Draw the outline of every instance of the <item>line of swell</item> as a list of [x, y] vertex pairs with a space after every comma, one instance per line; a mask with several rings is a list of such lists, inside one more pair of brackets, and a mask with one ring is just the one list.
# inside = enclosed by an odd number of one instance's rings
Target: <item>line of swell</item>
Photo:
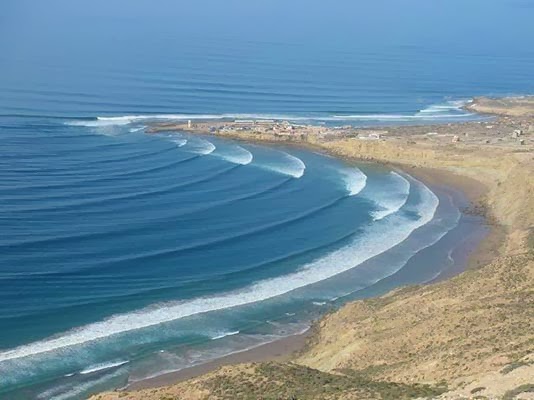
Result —
[[[215, 280], [223, 280], [232, 279], [232, 277], [249, 273], [259, 270], [263, 270], [270, 265], [289, 260], [289, 259], [301, 256], [337, 245], [347, 240], [355, 235], [362, 228], [358, 228], [332, 241], [313, 247], [293, 252], [252, 265], [238, 271], [214, 274], [210, 275], [210, 279]], [[344, 294], [338, 298], [348, 296], [373, 286], [402, 270], [413, 257], [422, 250], [433, 245], [457, 226], [461, 215], [462, 214], [458, 213], [455, 220], [455, 224], [441, 234], [434, 240], [418, 248], [400, 267], [390, 274], [384, 276], [368, 285], [360, 287], [356, 290]], [[120, 299], [130, 297], [131, 293], [126, 294], [101, 296], [90, 301], [79, 302], [68, 307], [81, 306], [93, 306], [106, 304], [111, 300], [116, 301]], [[163, 290], [174, 290], [184, 285], [167, 285], [134, 292], [137, 295], [150, 295], [159, 293]], [[33, 277], [37, 276], [42, 277], [54, 275], [72, 279], [73, 273], [62, 273], [55, 272], [51, 273], [44, 273], [32, 274]], [[189, 284], [196, 284], [197, 280], [193, 280], [186, 282]], [[123, 274], [118, 274], [117, 278], [124, 279]], [[64, 308], [64, 306], [58, 306], [57, 309]], [[435, 276], [440, 276], [441, 271]]]
[[[226, 119], [269, 119], [299, 121], [335, 121], [353, 119], [425, 119], [424, 113], [436, 118], [465, 117], [473, 114], [462, 111], [461, 107], [471, 99], [461, 99], [442, 103], [433, 104], [424, 109], [416, 111], [412, 114], [384, 114], [378, 110], [373, 110], [366, 114], [353, 114], [341, 115], [332, 109], [328, 115], [276, 114], [255, 114], [237, 113], [215, 114], [134, 114], [118, 116], [101, 116], [97, 117], [83, 116], [63, 116], [39, 114], [8, 113], [0, 115], [0, 117], [15, 117], [19, 118], [60, 120], [68, 122], [75, 121], [77, 125], [86, 125], [93, 126], [99, 122], [112, 125], [128, 124], [136, 121], [149, 120]], [[305, 100], [300, 95], [293, 98], [288, 94], [284, 94], [284, 98], [291, 103], [301, 103]], [[339, 102], [342, 97], [322, 94], [321, 99], [326, 99], [335, 104]], [[256, 92], [248, 90], [233, 91], [241, 95]], [[458, 113], [441, 115], [444, 111], [453, 111]], [[195, 89], [211, 92], [215, 89], [200, 89]], [[340, 85], [337, 90], [342, 91], [346, 89]], [[165, 82], [176, 82], [173, 80], [161, 80]], [[220, 90], [220, 83], [216, 83], [218, 88], [214, 90]], [[279, 101], [275, 98], [269, 100], [274, 102]], [[278, 93], [266, 93], [266, 95], [274, 95]], [[232, 91], [222, 90], [226, 93], [232, 93]], [[152, 80], [158, 83], [159, 80]]]
[[[276, 151], [286, 158], [289, 162], [294, 165], [288, 165], [282, 166], [275, 164], [265, 164], [261, 163], [255, 164], [257, 167], [277, 173], [290, 176], [293, 178], [298, 179], [302, 177], [305, 173], [306, 167], [305, 163], [299, 158], [283, 151]], [[292, 171], [291, 168], [296, 166], [297, 170], [294, 167]]]
[[329, 278], [350, 269], [375, 256], [384, 252], [405, 240], [418, 228], [428, 223], [434, 216], [440, 200], [423, 184], [413, 179], [421, 188], [421, 199], [419, 207], [416, 211], [420, 216], [416, 221], [408, 219], [395, 231], [391, 231], [390, 226], [378, 223], [387, 233], [388, 241], [377, 241], [369, 242], [369, 238], [364, 237], [366, 248], [362, 253], [357, 240], [351, 245], [335, 251], [318, 260], [305, 265], [297, 272], [262, 281], [238, 290], [206, 298], [200, 297], [191, 300], [161, 305], [157, 308], [150, 308], [113, 316], [107, 319], [66, 332], [62, 335], [20, 346], [13, 349], [0, 352], [0, 362], [52, 351], [89, 342], [130, 331], [149, 327], [197, 314], [240, 306], [272, 298]]
[[144, 254], [133, 257], [119, 257], [107, 261], [95, 267], [91, 268], [92, 272], [104, 271], [108, 269], [110, 265], [114, 265], [114, 271], [118, 271], [117, 263], [127, 262], [128, 265], [132, 260], [141, 261], [139, 260], [147, 261], [164, 256], [172, 256], [198, 250], [217, 245], [225, 244], [233, 241], [256, 235], [278, 229], [281, 227], [294, 223], [324, 211], [336, 205], [347, 197], [340, 197], [324, 205], [320, 206], [294, 217], [264, 225], [260, 227], [243, 231], [237, 234], [218, 239], [206, 241], [199, 243], [180, 247], [169, 250], [165, 250], [151, 251]]
[[[50, 312], [62, 309], [83, 306], [98, 306], [107, 304], [111, 301], [118, 301], [125, 298], [130, 298], [133, 294], [138, 295], [149, 296], [159, 294], [166, 290], [186, 289], [186, 285], [195, 285], [201, 283], [203, 279], [193, 279], [183, 283], [177, 284], [169, 284], [168, 278], [160, 278], [155, 281], [166, 284], [157, 287], [145, 288], [132, 292], [117, 294], [113, 291], [111, 295], [107, 294], [97, 297], [93, 296], [89, 301], [85, 300], [74, 303], [70, 303], [68, 307], [60, 304], [54, 307], [47, 306], [47, 311]], [[337, 245], [353, 237], [360, 229], [360, 227], [332, 241], [313, 247], [293, 252], [252, 265], [238, 271], [224, 273], [210, 274], [210, 280], [226, 280], [236, 276], [240, 276], [260, 270], [264, 271], [269, 266], [281, 262], [286, 261], [292, 258], [301, 256]], [[65, 285], [73, 282], [75, 272], [49, 272], [45, 273], [32, 274], [32, 279], [45, 277], [68, 278], [68, 282], [62, 279], [48, 282], [50, 284], [60, 284]], [[26, 278], [29, 276], [18, 276], [0, 280], [12, 280]], [[27, 313], [17, 314], [17, 317], [21, 317], [33, 315], [33, 310]], [[117, 279], [123, 280], [125, 276], [121, 273], [114, 275]], [[106, 281], [110, 279], [107, 275]], [[143, 282], [147, 279], [143, 277]]]
[[374, 256], [380, 254], [406, 239], [414, 230], [427, 223], [433, 218], [439, 202], [436, 196], [422, 184], [422, 196], [427, 200], [422, 202], [425, 206], [424, 210], [420, 210], [421, 216], [419, 220], [410, 223], [408, 219], [402, 229], [395, 233], [393, 242], [380, 241], [372, 243], [372, 247], [348, 263], [337, 264], [333, 262], [340, 257], [344, 259], [350, 254], [354, 255], [354, 246], [348, 246], [333, 252], [321, 259], [306, 265], [297, 272], [262, 281], [235, 292], [230, 292], [210, 298], [197, 298], [192, 300], [163, 305], [158, 308], [147, 309], [125, 314], [116, 315], [104, 320], [67, 332], [62, 335], [18, 347], [11, 350], [0, 352], [0, 362], [56, 350], [62, 348], [77, 345], [133, 330], [140, 329], [201, 313], [240, 306], [282, 295], [298, 288], [318, 282], [348, 270]]
[[[108, 180], [113, 181], [118, 178], [121, 178], [133, 175], [137, 177], [147, 174], [166, 169], [198, 159], [202, 155], [196, 155], [191, 157], [163, 165], [148, 169], [128, 172], [123, 174], [119, 174], [108, 176], [99, 180], [101, 183]], [[115, 196], [97, 199], [84, 202], [80, 202], [63, 206], [58, 206], [16, 209], [17, 212], [32, 212], [36, 211], [59, 210], [71, 208], [76, 208], [80, 206], [91, 205], [105, 203], [109, 201], [117, 200], [136, 196], [129, 195], [124, 196]], [[54, 196], [46, 195], [43, 197], [32, 196], [32, 200], [38, 200], [45, 199], [49, 201], [53, 199], [61, 199], [65, 197], [65, 194], [58, 196]], [[14, 197], [10, 196], [10, 200], [20, 200], [20, 197]], [[6, 199], [5, 195], [2, 199]]]
[[[47, 189], [59, 189], [68, 188], [73, 185], [91, 183], [106, 181], [122, 175], [121, 173], [116, 175], [109, 175], [101, 178], [91, 179], [75, 180], [64, 184], [52, 185], [43, 185], [23, 186], [25, 187], [18, 186], [15, 188], [17, 191], [24, 190]], [[140, 159], [156, 155], [160, 155], [172, 151], [176, 151], [175, 146], [154, 152], [134, 155], [118, 159], [98, 160], [100, 161], [88, 162], [84, 165], [91, 165], [113, 163], [118, 163], [126, 161], [131, 161], [135, 159]], [[14, 190], [12, 189], [4, 189], [0, 188], [0, 192]], [[68, 167], [72, 169], [72, 166]]]
[[[53, 209], [54, 211], [58, 211], [75, 208], [76, 209], [81, 206], [85, 206], [99, 204], [99, 205], [116, 202], [118, 200], [127, 200], [143, 198], [149, 196], [157, 195], [172, 192], [177, 189], [181, 189], [201, 183], [207, 182], [232, 171], [238, 169], [241, 165], [235, 165], [200, 179], [181, 184], [172, 185], [162, 189], [120, 196], [116, 196], [111, 198], [102, 199], [69, 205], [62, 207], [43, 208], [37, 209], [40, 211]], [[115, 235], [126, 232], [136, 232], [133, 230], [123, 229], [101, 233], [96, 233], [75, 235], [38, 240], [33, 240], [29, 241], [4, 244], [0, 244], [0, 248], [12, 248], [21, 246], [41, 244], [51, 244], [57, 242], [86, 239], [93, 237], [104, 237], [108, 235]], [[194, 212], [187, 212], [189, 213], [179, 214], [181, 216], [190, 214]], [[158, 220], [151, 219], [153, 222]]]
[[[103, 179], [112, 179], [125, 177], [132, 176], [142, 176], [143, 174], [150, 173], [165, 169], [184, 163], [189, 162], [198, 158], [202, 156], [200, 154], [196, 154], [196, 155], [183, 159], [169, 163], [164, 165], [160, 165], [152, 168], [132, 171], [129, 171], [124, 173], [112, 174]], [[37, 172], [41, 174], [46, 173], [46, 177], [52, 177], [79, 176], [80, 172], [68, 173], [64, 173], [67, 171], [64, 169], [50, 169], [44, 169], [37, 167], [24, 168], [26, 169], [11, 170], [11, 172], [27, 173], [30, 172]]]
[[[410, 191], [410, 182], [397, 172], [391, 171], [391, 175], [395, 177], [403, 186], [402, 191], [400, 193], [401, 197], [394, 198], [393, 193], [387, 193], [388, 199], [374, 199], [374, 202], [383, 209], [372, 212], [371, 214], [375, 220], [380, 220], [399, 211], [406, 203], [408, 199]], [[396, 195], [400, 194], [397, 191]]]
[[[412, 255], [392, 272], [386, 275], [384, 275], [379, 279], [377, 279], [366, 286], [359, 287], [358, 289], [344, 294], [337, 298], [345, 297], [354, 294], [363, 290], [368, 289], [378, 284], [384, 280], [398, 273], [407, 266], [410, 260], [423, 250], [432, 246], [439, 242], [442, 238], [458, 226], [461, 215], [462, 214], [458, 213], [455, 222], [455, 224], [448, 229], [439, 234], [435, 239], [430, 242], [418, 247], [416, 251], [414, 251]], [[443, 273], [443, 270], [441, 270], [432, 278], [423, 283], [429, 283], [433, 281]]]
[[[95, 237], [104, 238], [108, 235], [112, 237], [122, 233], [127, 233], [132, 234], [138, 231], [143, 231], [146, 227], [140, 227], [136, 229], [129, 228], [101, 233], [97, 233], [74, 235], [21, 242], [19, 241], [0, 245], [0, 248], [8, 249], [13, 249], [30, 245], [52, 244], [57, 242], [68, 241], [78, 241], [84, 239], [89, 239]], [[198, 208], [187, 212], [176, 214], [172, 217], [182, 217], [240, 201], [254, 198], [271, 192], [283, 186], [291, 181], [291, 177], [285, 180], [260, 191], [255, 192], [251, 194], [243, 195], [217, 202], [208, 206]], [[219, 176], [237, 169], [242, 165], [234, 165], [222, 171], [220, 171], [206, 178], [184, 184], [173, 186], [169, 188], [119, 197], [115, 197], [112, 199], [106, 199], [105, 203], [120, 200], [136, 198], [173, 191], [177, 188], [182, 188], [211, 180]], [[168, 217], [158, 219], [152, 219], [151, 222], [155, 223], [168, 221]], [[96, 202], [88, 202], [81, 204], [77, 204], [75, 208], [81, 205], [93, 204]], [[54, 209], [64, 211], [67, 207], [72, 208], [72, 206], [68, 206]], [[48, 275], [47, 272], [41, 275]], [[1, 280], [7, 278], [0, 278]]]
[[[230, 242], [247, 237], [267, 232], [298, 221], [313, 215], [317, 214], [334, 206], [347, 197], [340, 197], [326, 204], [308, 211], [295, 217], [262, 226], [262, 227], [253, 229], [220, 239], [213, 240], [194, 245], [184, 246], [170, 250], [159, 251], [155, 251], [142, 255], [138, 255], [134, 257], [118, 257], [114, 259], [109, 259], [100, 265], [91, 268], [92, 273], [107, 269], [108, 265], [135, 260], [148, 260], [162, 256], [175, 255], [191, 251], [196, 251], [203, 248]], [[57, 272], [33, 274], [32, 276], [42, 276], [61, 275], [66, 276], [69, 274], [74, 274], [79, 272], [79, 270], [66, 272]], [[0, 281], [25, 279], [28, 275], [22, 276], [11, 276], [4, 278], [0, 278]], [[80, 237], [69, 236], [64, 239], [71, 240], [79, 240]], [[89, 237], [94, 236], [101, 237], [104, 235], [98, 234], [88, 234]], [[60, 240], [60, 238], [51, 238], [47, 243], [53, 241]], [[109, 232], [105, 234], [115, 236], [117, 232]], [[117, 266], [114, 266], [114, 272], [118, 271]], [[133, 232], [129, 229], [128, 233]]]

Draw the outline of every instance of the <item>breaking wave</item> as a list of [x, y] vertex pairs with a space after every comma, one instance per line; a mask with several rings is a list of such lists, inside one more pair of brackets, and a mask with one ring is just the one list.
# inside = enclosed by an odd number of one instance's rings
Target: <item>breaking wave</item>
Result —
[[306, 264], [296, 272], [258, 282], [242, 289], [219, 295], [163, 304], [124, 314], [118, 314], [107, 319], [77, 328], [60, 335], [0, 352], [0, 362], [16, 359], [59, 350], [69, 347], [84, 344], [135, 330], [151, 327], [190, 316], [254, 303], [273, 298], [324, 280], [351, 269], [371, 258], [384, 252], [402, 242], [416, 229], [431, 221], [440, 202], [435, 194], [420, 182], [410, 178], [411, 184], [417, 186], [419, 195], [417, 204], [410, 206], [406, 213], [399, 213], [395, 215], [396, 220], [373, 222], [362, 235], [357, 237], [348, 245]]
[[238, 145], [234, 145], [236, 146], [231, 146], [223, 148], [224, 149], [219, 148], [216, 153], [212, 154], [223, 159], [232, 163], [242, 165], [246, 165], [251, 163], [253, 159], [253, 155], [250, 151]]
[[79, 396], [88, 395], [90, 390], [96, 386], [104, 383], [108, 381], [121, 375], [122, 371], [120, 369], [112, 373], [104, 376], [92, 381], [86, 382], [76, 386], [70, 386], [68, 390], [64, 390], [67, 388], [61, 388], [62, 392], [49, 397], [47, 393], [43, 393], [38, 396], [39, 399], [54, 400], [70, 400], [73, 398], [79, 398]]
[[431, 105], [419, 111], [418, 115], [431, 114], [437, 115], [445, 113], [457, 112], [461, 111], [466, 104], [473, 99], [465, 99], [463, 100], [454, 100], [448, 101], [442, 104], [437, 104]]
[[144, 130], [147, 127], [145, 126], [141, 126], [141, 127], [132, 128], [129, 130], [132, 134], [133, 133]]
[[231, 336], [239, 334], [240, 332], [239, 330], [235, 330], [237, 331], [227, 332], [221, 333], [212, 337], [211, 336], [211, 340], [216, 340], [229, 336]]
[[173, 139], [175, 140], [171, 140], [178, 146], [176, 147], [181, 147], [185, 146], [188, 142], [188, 140], [186, 139]]
[[406, 178], [393, 171], [390, 174], [393, 179], [391, 183], [383, 188], [384, 190], [379, 194], [375, 194], [373, 198], [374, 201], [380, 209], [380, 210], [373, 212], [372, 215], [374, 220], [380, 220], [400, 210], [405, 204], [408, 198], [410, 191], [410, 183]]
[[216, 150], [216, 146], [212, 143], [207, 140], [203, 139], [197, 139], [193, 142], [189, 142], [191, 146], [193, 152], [194, 152], [201, 155], [208, 155], [212, 153], [212, 152]]
[[232, 120], [237, 119], [289, 121], [311, 122], [362, 121], [382, 121], [386, 122], [395, 121], [401, 122], [414, 120], [431, 121], [442, 119], [444, 120], [473, 117], [475, 114], [464, 111], [463, 106], [468, 103], [471, 99], [463, 99], [459, 100], [451, 100], [443, 103], [433, 104], [412, 114], [382, 114], [378, 113], [366, 114], [328, 115], [311, 114], [307, 115], [244, 113], [200, 114], [147, 114], [116, 116], [102, 116], [92, 119], [68, 121], [66, 125], [94, 127], [120, 126], [137, 123], [144, 121], [162, 121], [213, 120]]
[[118, 362], [113, 362], [94, 365], [87, 368], [79, 372], [79, 374], [84, 375], [113, 368], [123, 365], [128, 363], [130, 361], [116, 361]]
[[366, 185], [367, 177], [360, 169], [356, 168], [348, 168], [341, 171], [343, 176], [349, 196], [353, 196], [359, 193], [363, 190]]
[[273, 161], [268, 164], [259, 164], [260, 167], [269, 170], [285, 175], [287, 175], [297, 179], [300, 178], [304, 175], [306, 167], [305, 163], [299, 158], [288, 153], [281, 151], [277, 151], [282, 155], [281, 160], [277, 160]]
[[442, 103], [431, 105], [413, 114], [365, 114], [343, 115], [336, 115], [332, 118], [335, 120], [345, 120], [349, 121], [353, 120], [358, 121], [367, 121], [402, 122], [416, 120], [423, 121], [431, 121], [457, 119], [466, 119], [475, 115], [472, 113], [466, 112], [463, 108], [471, 99], [465, 99], [463, 100], [453, 100]]

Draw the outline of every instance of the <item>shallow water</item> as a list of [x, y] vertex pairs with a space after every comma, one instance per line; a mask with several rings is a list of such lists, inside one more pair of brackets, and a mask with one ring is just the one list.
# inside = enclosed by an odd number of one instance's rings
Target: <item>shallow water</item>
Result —
[[[264, 2], [254, 6], [239, 0], [222, 3], [205, 0], [177, 7], [176, 2], [162, 1], [159, 8], [147, 2], [93, 2], [89, 10], [65, 0], [47, 2], [7, 0], [0, 18], [0, 317], [0, 398], [79, 399], [95, 392], [193, 365], [307, 329], [311, 320], [349, 300], [380, 294], [400, 285], [432, 281], [465, 264], [467, 252], [485, 232], [477, 219], [458, 212], [467, 203], [461, 194], [444, 187], [428, 187], [405, 173], [369, 164], [349, 165], [333, 158], [294, 148], [272, 148], [174, 132], [148, 136], [143, 130], [153, 121], [213, 118], [281, 118], [304, 123], [331, 125], [371, 125], [465, 121], [481, 118], [460, 109], [467, 99], [480, 94], [519, 94], [534, 91], [534, 56], [528, 39], [532, 33], [527, 3], [498, 2], [489, 9], [484, 2], [448, 2], [430, 9], [420, 0], [404, 6], [394, 2], [362, 4], [342, 0], [343, 14], [322, 2]], [[502, 29], [488, 29], [497, 20]]]
[[[457, 240], [439, 241], [450, 232], [460, 230], [471, 236], [479, 232], [478, 226], [462, 226], [459, 208], [464, 202], [461, 196], [431, 191], [426, 185], [403, 173], [372, 165], [349, 165], [330, 157], [291, 148], [273, 148], [177, 133], [150, 135], [119, 124], [102, 132], [100, 127], [74, 126], [52, 119], [38, 119], [39, 135], [25, 131], [28, 119], [19, 116], [3, 126], [4, 144], [16, 150], [3, 160], [11, 167], [2, 169], [3, 230], [9, 233], [1, 238], [2, 326], [0, 360], [3, 392], [23, 398], [47, 397], [78, 398], [101, 387], [111, 387], [193, 365], [305, 330], [313, 318], [349, 299], [377, 294], [403, 283], [429, 281], [450, 267], [450, 255], [460, 244]], [[425, 257], [424, 252], [435, 247], [435, 251]]]

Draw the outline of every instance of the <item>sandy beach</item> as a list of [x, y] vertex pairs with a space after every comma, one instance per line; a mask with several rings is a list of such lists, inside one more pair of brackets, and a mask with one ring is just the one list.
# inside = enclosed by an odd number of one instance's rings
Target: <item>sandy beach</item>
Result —
[[[534, 122], [529, 107], [526, 112], [501, 112], [502, 100], [494, 110], [484, 98], [484, 111], [494, 115], [489, 121], [427, 126], [403, 126], [367, 129], [346, 127], [336, 130], [313, 126], [288, 128], [288, 123], [269, 123], [244, 127], [234, 122], [209, 121], [193, 124], [157, 124], [148, 129], [151, 134], [175, 129], [197, 134], [213, 134], [237, 140], [303, 146], [345, 159], [383, 163], [403, 170], [431, 187], [442, 186], [458, 190], [466, 196], [470, 204], [463, 213], [483, 217], [488, 229], [487, 235], [473, 248], [468, 249], [469, 255], [467, 264], [455, 268], [437, 285], [398, 291], [383, 297], [394, 299], [404, 309], [403, 303], [417, 304], [419, 293], [431, 293], [437, 300], [455, 303], [450, 294], [463, 285], [470, 285], [472, 291], [476, 285], [485, 285], [482, 271], [489, 268], [496, 273], [514, 257], [522, 257], [519, 262], [527, 266], [533, 226], [532, 161]], [[287, 338], [205, 364], [130, 385], [127, 390], [147, 389], [187, 381], [182, 384], [158, 389], [157, 393], [174, 393], [178, 388], [196, 390], [209, 380], [221, 375], [232, 376], [231, 367], [217, 368], [234, 364], [290, 361], [324, 371], [354, 367], [344, 354], [349, 351], [352, 359], [359, 360], [358, 369], [373, 368], [382, 362], [377, 349], [383, 338], [371, 344], [367, 337], [360, 336], [351, 320], [356, 315], [367, 315], [366, 303], [359, 301], [347, 305], [316, 323], [310, 331], [303, 335]], [[402, 348], [423, 332], [421, 315], [405, 316], [416, 321], [411, 336], [397, 325], [388, 327], [392, 332], [400, 329], [397, 338], [382, 347], [396, 354], [397, 364], [377, 369], [374, 375], [379, 379], [392, 379], [398, 382], [434, 382], [444, 378], [453, 389], [463, 385], [464, 391], [496, 368], [518, 361], [506, 356], [505, 345], [494, 349], [502, 357], [497, 362], [495, 354], [486, 361], [459, 370], [447, 361], [442, 367], [429, 369], [426, 365], [439, 357], [442, 351], [425, 338], [428, 355], [423, 357], [402, 353]], [[463, 316], [452, 306], [438, 312], [442, 321], [437, 329], [442, 329]], [[472, 334], [478, 341], [472, 340], [473, 351], [487, 347], [485, 336]], [[120, 397], [136, 400], [148, 392], [122, 392]], [[518, 383], [529, 370], [518, 368], [510, 385]], [[457, 329], [443, 332], [444, 337], [454, 338], [463, 334]], [[376, 335], [372, 327], [358, 323], [368, 336]], [[377, 298], [381, 313], [387, 316], [389, 308]], [[489, 393], [504, 393], [505, 387], [489, 389], [483, 388]], [[386, 316], [383, 324], [393, 324], [399, 317]], [[289, 135], [281, 135], [275, 131], [281, 127], [292, 131]], [[410, 363], [410, 368], [398, 369], [399, 361]], [[336, 338], [337, 329], [348, 330], [341, 338]], [[473, 304], [479, 307], [477, 298], [468, 298]], [[117, 398], [111, 393], [101, 399]], [[497, 290], [506, 292], [506, 287], [496, 286]], [[520, 359], [530, 352], [522, 350]], [[457, 356], [467, 359], [467, 355], [461, 352]], [[416, 347], [422, 349], [425, 344], [420, 342]], [[477, 109], [476, 104], [469, 104], [470, 108]], [[532, 364], [520, 361], [527, 367]], [[441, 334], [434, 331], [436, 339]]]
[[216, 360], [178, 371], [165, 374], [152, 378], [136, 382], [131, 384], [126, 387], [127, 390], [136, 390], [163, 386], [187, 380], [205, 374], [225, 365], [231, 365], [250, 362], [281, 361], [280, 362], [289, 360], [294, 353], [303, 349], [310, 334], [309, 330], [304, 333], [291, 336], [247, 350], [216, 359]]
[[[164, 374], [156, 377], [134, 382], [126, 386], [125, 390], [136, 390], [160, 387], [180, 382], [206, 374], [222, 366], [254, 362], [276, 361], [281, 362], [290, 360], [296, 354], [303, 350], [314, 329], [310, 329], [306, 333], [286, 337], [251, 349], [238, 352], [195, 366], [174, 372]], [[487, 192], [487, 187], [473, 179], [437, 169], [425, 168], [407, 168], [400, 166], [398, 169], [410, 174], [424, 183], [434, 191], [439, 188], [456, 191], [473, 205], [478, 204]], [[489, 224], [487, 220], [481, 218], [475, 222], [488, 227], [487, 232], [483, 234], [474, 246], [470, 244], [463, 250], [469, 254], [467, 262], [456, 263], [441, 275], [438, 280], [447, 279], [464, 271], [468, 268], [473, 268], [491, 261], [498, 254], [498, 250], [503, 243], [505, 235], [504, 229], [500, 225]], [[465, 212], [470, 212], [468, 207]]]

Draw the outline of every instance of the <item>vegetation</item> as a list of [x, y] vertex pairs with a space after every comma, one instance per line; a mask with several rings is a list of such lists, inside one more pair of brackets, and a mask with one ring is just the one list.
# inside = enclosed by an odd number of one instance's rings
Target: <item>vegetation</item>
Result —
[[530, 228], [528, 233], [528, 237], [527, 244], [528, 248], [533, 249], [534, 249], [534, 228]]
[[484, 390], [486, 388], [484, 387], [475, 387], [477, 388], [473, 388], [470, 392], [472, 394], [474, 394]]
[[293, 363], [282, 364], [276, 363], [255, 364], [251, 370], [243, 371], [236, 375], [218, 375], [204, 383], [213, 396], [220, 399], [261, 399], [265, 400], [286, 399], [304, 400], [309, 399], [334, 399], [355, 396], [359, 399], [375, 399], [392, 400], [436, 396], [446, 391], [446, 387], [442, 386], [436, 387], [418, 384], [407, 384], [383, 381], [373, 380], [364, 375], [354, 371], [344, 371], [348, 374], [338, 374], [328, 373]]
[[530, 384], [525, 384], [520, 386], [505, 393], [504, 397], [503, 395], [503, 400], [512, 400], [518, 395], [524, 393], [534, 393], [534, 384], [532, 383], [528, 383]]
[[532, 362], [522, 361], [516, 361], [511, 363], [506, 366], [500, 371], [503, 375], [507, 374], [520, 367], [532, 364]]

